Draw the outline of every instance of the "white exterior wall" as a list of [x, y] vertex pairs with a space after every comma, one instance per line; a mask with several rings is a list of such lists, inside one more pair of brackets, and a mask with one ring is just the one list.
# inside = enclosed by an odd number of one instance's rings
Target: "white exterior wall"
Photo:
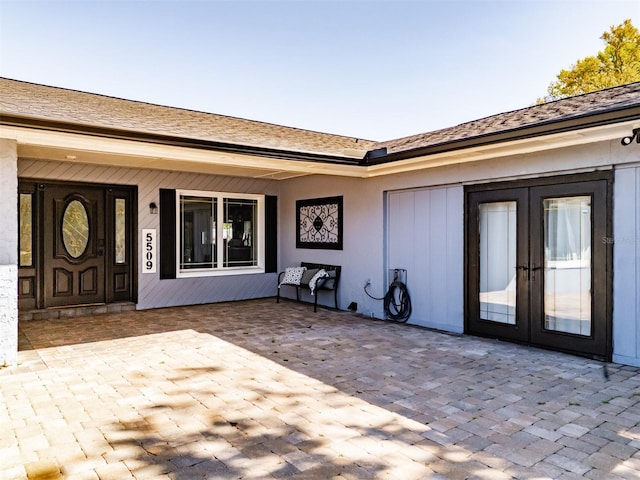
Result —
[[[138, 258], [142, 258], [142, 229], [154, 228], [159, 236], [159, 214], [151, 214], [149, 208], [151, 202], [159, 203], [159, 188], [200, 190], [226, 192], [277, 195], [279, 183], [268, 180], [152, 170], [106, 167], [58, 162], [49, 162], [21, 159], [18, 163], [18, 176], [25, 179], [62, 180], [77, 182], [106, 183], [138, 186], [138, 240], [137, 244]], [[184, 278], [163, 280], [159, 280], [159, 267], [156, 274], [142, 273], [139, 260], [138, 271], [138, 309], [228, 301], [274, 296], [277, 279], [277, 274], [253, 274]], [[155, 245], [159, 248], [159, 237]]]
[[[284, 182], [279, 199], [280, 223], [279, 243], [280, 247], [279, 265], [281, 270], [304, 261], [342, 265], [343, 269], [338, 298], [340, 308], [345, 310], [352, 301], [358, 303], [358, 312], [378, 318], [384, 318], [383, 303], [368, 297], [363, 290], [366, 280], [371, 279], [370, 294], [380, 298], [386, 293], [388, 268], [408, 268], [407, 283], [415, 308], [409, 322], [455, 332], [462, 332], [464, 323], [464, 185], [469, 184], [591, 171], [597, 168], [611, 168], [614, 141], [525, 155], [468, 163], [366, 179], [356, 179], [320, 176], [301, 177]], [[295, 208], [296, 200], [338, 195], [344, 196], [344, 247], [343, 251], [304, 249], [296, 249]], [[413, 222], [393, 216], [385, 217], [385, 194], [408, 200], [402, 194], [411, 190], [420, 213], [412, 214]], [[428, 249], [419, 252], [414, 239], [410, 245], [396, 244], [419, 235], [423, 237], [428, 230]], [[395, 227], [392, 235], [384, 225], [387, 221]]]
[[17, 273], [18, 251], [18, 216], [17, 207], [18, 199], [17, 176], [17, 146], [16, 141], [0, 139], [0, 201], [3, 225], [0, 231], [0, 366], [17, 364], [18, 334], [18, 306], [17, 293], [18, 277]]
[[[614, 140], [606, 142], [493, 160], [480, 161], [368, 179], [319, 176], [301, 177], [281, 182], [241, 178], [27, 160], [17, 160], [18, 177], [134, 185], [138, 185], [138, 236], [144, 228], [159, 228], [159, 215], [149, 214], [148, 203], [158, 200], [158, 188], [178, 188], [278, 195], [279, 233], [279, 269], [305, 261], [343, 265], [339, 296], [340, 309], [346, 309], [350, 302], [357, 302], [359, 312], [380, 318], [384, 315], [382, 302], [368, 298], [363, 289], [366, 280], [371, 280], [370, 293], [381, 297], [387, 288], [387, 268], [406, 268], [415, 311], [409, 322], [456, 332], [463, 330], [464, 254], [464, 185], [615, 168], [614, 201], [614, 236], [619, 239], [639, 238], [640, 234], [640, 148], [635, 144], [625, 147]], [[266, 274], [167, 280], [160, 281], [157, 274], [138, 274], [138, 308], [144, 308], [265, 297], [275, 294], [276, 274]], [[640, 366], [640, 248], [636, 242], [616, 241], [614, 248], [613, 340], [615, 361]], [[295, 200], [337, 195], [344, 196], [344, 247], [343, 251], [296, 249]], [[15, 147], [13, 143], [2, 163], [2, 178], [10, 181], [0, 184], [2, 198], [12, 198], [3, 205], [16, 205], [15, 174], [3, 174], [15, 159]], [[2, 251], [13, 252], [2, 278], [16, 278], [17, 227], [14, 223], [10, 241], [2, 240]], [[12, 316], [17, 306], [14, 300], [1, 314]], [[403, 220], [408, 213], [412, 204], [413, 214]], [[413, 238], [411, 245], [401, 243]]]
[[[603, 142], [526, 155], [469, 163], [362, 180], [330, 177], [304, 177], [287, 181], [280, 197], [280, 269], [306, 261], [343, 265], [339, 295], [340, 308], [346, 309], [350, 302], [358, 302], [358, 312], [380, 318], [384, 316], [382, 302], [366, 297], [363, 287], [367, 279], [371, 279], [370, 293], [381, 298], [386, 290], [388, 268], [408, 268], [407, 281], [414, 309], [409, 322], [455, 332], [463, 330], [464, 286], [464, 185], [594, 171], [598, 169], [616, 169], [614, 185], [614, 237], [628, 239], [614, 245], [613, 351], [614, 361], [640, 366], [640, 241], [627, 241], [640, 238], [640, 148], [636, 143], [623, 148], [618, 140]], [[295, 247], [295, 200], [344, 195], [344, 251], [301, 249]], [[389, 218], [385, 218], [385, 194], [389, 199]]]
[[613, 361], [619, 363], [640, 366], [640, 165], [616, 169], [615, 175], [614, 196], [614, 232], [613, 239], [614, 243], [613, 280], [613, 334], [614, 350]]
[[387, 197], [387, 269], [403, 268], [407, 270], [407, 287], [411, 298], [412, 312], [410, 323], [459, 333], [463, 332], [464, 285], [461, 281], [464, 276], [464, 258], [461, 254], [464, 250], [464, 226], [463, 222], [464, 190], [462, 186], [453, 186], [390, 192]]

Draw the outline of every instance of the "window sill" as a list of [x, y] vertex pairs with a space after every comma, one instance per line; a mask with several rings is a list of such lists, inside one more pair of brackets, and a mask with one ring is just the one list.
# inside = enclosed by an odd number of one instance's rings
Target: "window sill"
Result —
[[257, 274], [265, 273], [264, 267], [230, 267], [222, 269], [181, 270], [176, 273], [176, 278], [187, 278], [208, 277], [229, 276], [234, 275]]

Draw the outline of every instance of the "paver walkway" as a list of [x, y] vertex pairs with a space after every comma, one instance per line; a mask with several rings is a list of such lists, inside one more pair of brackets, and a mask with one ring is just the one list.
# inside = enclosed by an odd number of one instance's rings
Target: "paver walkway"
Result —
[[23, 322], [20, 327], [19, 366], [0, 371], [0, 479], [189, 479], [274, 478], [507, 479], [640, 478], [640, 369], [609, 364], [607, 381], [600, 362], [478, 338], [444, 334], [410, 326], [367, 319], [349, 313], [321, 310], [315, 315], [309, 305], [263, 300], [132, 312], [61, 320]]

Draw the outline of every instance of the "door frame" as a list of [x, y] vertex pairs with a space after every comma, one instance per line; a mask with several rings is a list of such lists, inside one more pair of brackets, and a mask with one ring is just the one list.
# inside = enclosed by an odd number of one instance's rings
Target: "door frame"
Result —
[[[45, 218], [44, 191], [48, 186], [56, 188], [90, 188], [102, 191], [104, 202], [104, 211], [100, 212], [105, 231], [104, 304], [126, 301], [137, 303], [138, 279], [138, 238], [137, 225], [138, 187], [134, 185], [123, 185], [38, 179], [18, 178], [18, 203], [20, 199], [20, 194], [32, 194], [32, 241], [33, 263], [29, 268], [18, 265], [19, 300], [19, 310], [45, 309], [45, 286], [44, 282], [45, 272], [44, 243], [52, 234], [44, 224]], [[125, 227], [127, 232], [126, 256], [124, 264], [115, 264], [114, 258], [115, 240], [115, 210], [113, 205], [115, 198], [125, 198], [127, 202]], [[118, 290], [114, 276], [125, 273], [127, 285]], [[22, 295], [22, 285], [28, 286], [29, 295]]]
[[[555, 342], [539, 344], [534, 340], [540, 340], [539, 334], [533, 334], [532, 321], [527, 316], [526, 337], [515, 328], [504, 327], [500, 325], [482, 332], [474, 331], [470, 334], [510, 341], [548, 349], [556, 350], [606, 361], [611, 361], [613, 351], [612, 340], [613, 258], [613, 244], [605, 239], [612, 238], [613, 226], [613, 170], [552, 176], [528, 179], [477, 184], [465, 186], [464, 225], [464, 299], [464, 332], [471, 333], [470, 325], [476, 313], [473, 308], [475, 289], [470, 287], [472, 262], [469, 240], [478, 232], [470, 224], [472, 216], [470, 197], [477, 192], [485, 193], [490, 199], [491, 192], [496, 191], [496, 198], [504, 198], [509, 189], [533, 189], [537, 187], [551, 187], [558, 190], [559, 196], [572, 195], [572, 189], [568, 186], [566, 194], [562, 194], [562, 185], [600, 181], [604, 181], [606, 186], [605, 198], [606, 226], [605, 238], [598, 238], [593, 231], [593, 241], [603, 243], [600, 253], [604, 249], [606, 271], [602, 275], [604, 284], [598, 284], [597, 279], [593, 279], [594, 288], [597, 288], [598, 300], [602, 302], [598, 312], [604, 316], [605, 332], [597, 332], [604, 335], [604, 355], [597, 355], [572, 350], [564, 347], [562, 342]], [[530, 315], [532, 310], [529, 301], [533, 301], [530, 291], [526, 298], [526, 307]], [[525, 213], [528, 226], [531, 222], [529, 205]], [[519, 255], [523, 246], [517, 244]], [[527, 240], [526, 245], [527, 251], [531, 248]], [[523, 208], [518, 207], [518, 216]], [[518, 304], [518, 314], [522, 313]]]

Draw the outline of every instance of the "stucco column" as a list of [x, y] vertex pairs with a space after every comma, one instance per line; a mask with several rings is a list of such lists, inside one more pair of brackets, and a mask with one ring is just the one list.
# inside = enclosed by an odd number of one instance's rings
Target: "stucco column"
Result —
[[0, 230], [0, 366], [7, 365], [15, 365], [17, 361], [18, 337], [17, 260], [18, 242], [18, 226], [17, 203], [18, 193], [17, 170], [17, 142], [13, 140], [0, 139], [0, 207], [2, 223]]

